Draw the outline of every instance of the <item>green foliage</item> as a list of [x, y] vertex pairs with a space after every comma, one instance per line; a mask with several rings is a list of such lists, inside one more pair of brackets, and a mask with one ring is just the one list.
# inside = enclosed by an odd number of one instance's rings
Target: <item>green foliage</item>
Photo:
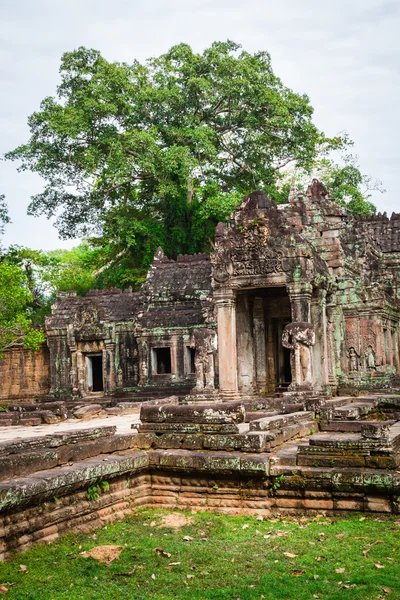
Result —
[[100, 496], [101, 492], [106, 493], [109, 491], [109, 487], [110, 487], [109, 483], [106, 481], [101, 481], [100, 484], [96, 484], [92, 486], [90, 486], [87, 490], [87, 498], [89, 501], [93, 501], [97, 500]]
[[39, 346], [44, 340], [43, 331], [31, 328], [32, 323], [29, 310], [29, 305], [32, 301], [32, 296], [28, 288], [28, 281], [22, 269], [17, 266], [0, 263], [0, 357], [3, 356], [5, 350], [16, 344], [22, 344], [26, 349], [37, 350]]
[[92, 486], [90, 486], [87, 491], [87, 498], [89, 501], [93, 501], [98, 499], [100, 497], [100, 493], [101, 489], [100, 486], [96, 485]]
[[[50, 600], [111, 600], [118, 599], [141, 600], [145, 598], [157, 599], [230, 600], [238, 598], [249, 600], [269, 600], [284, 599], [309, 600], [316, 597], [326, 600], [368, 600], [383, 597], [398, 599], [400, 592], [398, 576], [398, 517], [371, 516], [360, 522], [360, 515], [339, 518], [315, 514], [309, 518], [296, 515], [259, 521], [253, 516], [232, 516], [208, 513], [187, 514], [191, 522], [176, 530], [163, 524], [166, 511], [135, 511], [133, 516], [97, 530], [95, 534], [65, 535], [51, 544], [40, 544], [0, 565], [0, 584], [8, 588], [7, 599]], [[104, 564], [86, 554], [96, 546], [119, 545], [122, 553], [110, 563]], [[20, 568], [21, 562], [27, 567], [28, 573]], [[190, 536], [191, 541], [183, 542], [183, 536]]]
[[161, 245], [169, 256], [208, 250], [218, 221], [226, 219], [243, 195], [256, 188], [266, 189], [274, 197], [280, 194], [276, 187], [283, 171], [291, 165], [306, 171], [311, 170], [317, 146], [323, 142], [329, 147], [332, 142], [320, 133], [312, 122], [312, 108], [306, 95], [297, 95], [285, 86], [273, 72], [267, 52], [248, 53], [232, 42], [216, 42], [201, 54], [195, 54], [187, 44], [176, 45], [163, 55], [140, 64], [110, 63], [95, 50], [81, 48], [63, 55], [60, 68], [61, 80], [56, 97], [44, 98], [39, 111], [29, 117], [30, 137], [28, 142], [8, 154], [7, 158], [21, 161], [20, 170], [30, 169], [45, 179], [45, 190], [32, 198], [29, 210], [34, 215], [57, 216], [57, 226], [63, 238], [87, 235], [98, 236], [91, 241], [104, 253], [105, 261], [113, 260], [113, 269], [105, 269], [96, 283], [124, 286], [129, 282], [136, 286], [142, 281], [157, 246]]

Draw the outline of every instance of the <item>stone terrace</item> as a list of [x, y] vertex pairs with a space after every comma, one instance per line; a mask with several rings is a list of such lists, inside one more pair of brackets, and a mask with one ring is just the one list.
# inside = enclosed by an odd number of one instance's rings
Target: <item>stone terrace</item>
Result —
[[[137, 414], [112, 415], [83, 422], [69, 419], [61, 423], [28, 428], [21, 426], [3, 428], [0, 446], [0, 556], [5, 557], [15, 549], [24, 549], [38, 541], [51, 541], [64, 531], [89, 531], [128, 513], [138, 506], [159, 506], [214, 510], [233, 513], [268, 514], [272, 511], [352, 511], [397, 512], [400, 493], [400, 425], [399, 418], [400, 396], [382, 394], [372, 396], [326, 400], [294, 401], [290, 398], [275, 398], [207, 405], [199, 404], [180, 405], [164, 402], [142, 406], [140, 421]], [[88, 495], [88, 488], [95, 488], [95, 497]]]

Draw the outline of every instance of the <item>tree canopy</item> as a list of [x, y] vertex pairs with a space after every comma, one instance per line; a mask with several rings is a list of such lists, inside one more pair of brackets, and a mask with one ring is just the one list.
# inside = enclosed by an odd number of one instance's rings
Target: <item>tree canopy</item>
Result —
[[254, 189], [263, 189], [276, 201], [286, 200], [285, 177], [290, 169], [310, 174], [322, 146], [324, 151], [346, 147], [347, 139], [342, 136], [327, 138], [312, 122], [313, 110], [307, 96], [297, 94], [285, 86], [274, 73], [268, 52], [247, 53], [232, 41], [215, 43], [198, 55], [186, 44], [177, 45], [160, 57], [130, 64], [106, 61], [98, 51], [84, 48], [63, 54], [60, 69], [61, 81], [56, 96], [44, 98], [40, 109], [29, 117], [30, 140], [7, 154], [7, 158], [21, 161], [20, 170], [30, 169], [45, 179], [44, 191], [33, 197], [29, 209], [30, 214], [55, 217], [61, 237], [92, 236], [91, 243], [106, 263], [112, 261], [117, 285], [140, 284], [158, 244], [170, 255], [208, 250], [218, 221], [225, 219], [243, 196]]
[[[28, 279], [22, 268], [15, 264], [8, 264], [5, 259], [7, 253], [0, 254], [0, 358], [4, 355], [4, 351], [16, 344], [22, 344], [25, 348], [36, 350], [44, 339], [43, 331], [32, 328], [31, 307], [33, 297], [28, 284]], [[4, 225], [10, 221], [4, 196], [0, 196], [0, 234], [4, 234]]]

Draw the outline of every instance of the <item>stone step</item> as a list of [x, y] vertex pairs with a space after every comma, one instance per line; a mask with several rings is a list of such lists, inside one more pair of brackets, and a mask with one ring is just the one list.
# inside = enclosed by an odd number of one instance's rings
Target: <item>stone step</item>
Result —
[[379, 446], [382, 442], [378, 439], [367, 439], [362, 436], [361, 433], [342, 433], [326, 434], [320, 433], [310, 437], [309, 444], [309, 451], [313, 451], [314, 447], [316, 452], [317, 449], [324, 448], [341, 449], [345, 450], [350, 449], [370, 449]]
[[0, 512], [20, 509], [27, 506], [37, 506], [43, 503], [89, 487], [102, 481], [110, 482], [113, 478], [123, 476], [127, 474], [131, 476], [148, 468], [150, 459], [146, 453], [138, 451], [132, 451], [122, 455], [114, 454], [106, 457], [102, 456], [77, 462], [72, 465], [58, 467], [48, 470], [38, 471], [26, 477], [18, 477], [5, 480], [0, 483]]
[[141, 408], [140, 419], [143, 424], [169, 423], [204, 424], [219, 424], [240, 423], [244, 421], [245, 412], [243, 406], [240, 402], [234, 402], [214, 403], [205, 405], [201, 404], [181, 405], [160, 405], [162, 406], [144, 405]]
[[356, 402], [343, 405], [335, 408], [333, 414], [333, 419], [348, 420], [356, 420], [365, 417], [376, 409], [377, 403], [372, 401], [367, 402]]
[[81, 442], [90, 441], [100, 438], [113, 436], [116, 432], [116, 426], [103, 426], [84, 429], [79, 429], [72, 431], [63, 431], [39, 437], [23, 438], [0, 442], [0, 456], [15, 454], [22, 452], [48, 448], [54, 448], [61, 446], [77, 444]]
[[270, 459], [271, 469], [274, 467], [285, 466], [296, 466], [297, 462], [297, 450], [300, 442], [294, 442], [290, 441], [286, 443], [273, 454]]
[[309, 420], [313, 417], [313, 413], [310, 411], [303, 411], [299, 412], [296, 412], [283, 415], [275, 415], [266, 417], [256, 420], [251, 421], [250, 426], [250, 431], [268, 431], [282, 428], [296, 423], [300, 421], [305, 421]]
[[363, 421], [347, 421], [343, 420], [337, 421], [329, 421], [321, 419], [319, 425], [320, 431], [328, 432], [329, 431], [333, 432], [354, 433], [361, 433], [364, 423]]
[[280, 414], [282, 414], [275, 410], [265, 411], [259, 411], [261, 410], [253, 412], [247, 411], [246, 412], [245, 417], [245, 421], [248, 423], [255, 420], [260, 420], [258, 419], [274, 416], [276, 416]]
[[90, 441], [81, 442], [69, 445], [61, 445], [55, 448], [51, 448], [39, 449], [0, 456], [0, 481], [9, 478], [14, 477], [31, 475], [36, 472], [55, 468], [62, 465], [69, 464], [106, 454], [123, 451], [135, 448], [136, 434], [121, 434], [108, 437], [103, 437]]
[[[143, 449], [153, 448], [160, 449], [187, 449], [212, 451], [216, 450], [250, 452], [269, 452], [273, 449], [294, 438], [308, 436], [315, 425], [313, 420], [301, 420], [280, 430], [262, 431], [249, 431], [249, 426], [246, 422], [239, 425], [239, 433], [202, 433], [199, 429], [187, 431], [188, 424], [179, 424], [183, 428], [179, 431], [174, 431], [158, 433], [140, 428], [136, 447]], [[197, 427], [194, 423], [191, 428]]]
[[296, 438], [302, 438], [311, 434], [315, 425], [314, 420], [300, 420], [296, 424], [290, 425], [279, 431], [274, 432], [275, 435], [274, 439], [269, 442], [267, 446], [267, 450], [272, 450], [290, 440]]

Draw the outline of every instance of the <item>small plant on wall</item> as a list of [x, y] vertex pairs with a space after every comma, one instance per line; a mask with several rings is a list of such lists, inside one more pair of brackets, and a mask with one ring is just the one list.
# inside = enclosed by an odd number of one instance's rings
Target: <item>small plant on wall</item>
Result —
[[101, 492], [105, 493], [109, 491], [110, 484], [106, 481], [102, 481], [100, 484], [98, 484], [91, 486], [87, 489], [87, 498], [90, 502], [91, 501], [97, 500], [100, 496]]

